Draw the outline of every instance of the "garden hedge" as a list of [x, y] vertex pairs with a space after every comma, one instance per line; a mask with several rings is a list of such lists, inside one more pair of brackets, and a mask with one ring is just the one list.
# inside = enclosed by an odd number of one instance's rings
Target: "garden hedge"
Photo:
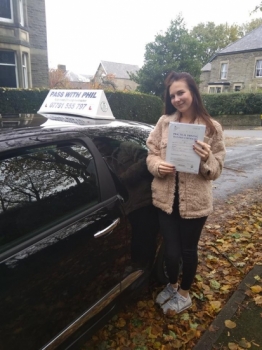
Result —
[[16, 89], [0, 88], [0, 114], [6, 114], [29, 113], [36, 113], [39, 109], [47, 95], [49, 91], [48, 89]]
[[[138, 121], [153, 124], [156, 122], [163, 111], [163, 103], [159, 97], [133, 92], [113, 92], [105, 91], [109, 103], [112, 111], [116, 119], [124, 119]], [[14, 89], [0, 88], [0, 114], [37, 113], [49, 91], [48, 89]]]
[[262, 93], [226, 93], [222, 94], [203, 94], [202, 97], [205, 105], [207, 109], [211, 116], [228, 115], [249, 115], [262, 114]]
[[116, 119], [125, 119], [130, 120], [139, 121], [151, 124], [155, 124], [163, 112], [163, 103], [161, 99], [155, 96], [144, 94], [139, 93], [113, 92], [106, 92], [107, 98], [113, 113]]
[[[163, 103], [160, 98], [150, 95], [133, 92], [115, 92], [105, 91], [109, 104], [116, 119], [125, 119], [137, 121], [141, 121], [146, 123], [155, 124], [159, 117], [163, 112]], [[228, 115], [258, 115], [262, 114], [262, 93], [227, 93], [223, 94], [202, 94], [204, 103], [211, 116]], [[36, 113], [39, 109], [48, 93], [49, 89], [14, 89], [0, 88], [0, 114]]]

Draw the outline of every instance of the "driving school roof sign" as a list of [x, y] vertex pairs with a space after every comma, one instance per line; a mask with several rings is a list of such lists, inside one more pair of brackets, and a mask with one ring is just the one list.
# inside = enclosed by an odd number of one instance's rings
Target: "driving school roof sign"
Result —
[[85, 117], [100, 119], [115, 119], [113, 115], [105, 94], [103, 90], [50, 90], [40, 109], [37, 113], [54, 113], [75, 115]]

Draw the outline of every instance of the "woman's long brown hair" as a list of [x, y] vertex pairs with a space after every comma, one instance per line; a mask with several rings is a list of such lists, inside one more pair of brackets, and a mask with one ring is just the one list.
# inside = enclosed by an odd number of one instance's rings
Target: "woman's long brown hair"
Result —
[[173, 106], [171, 102], [170, 91], [170, 87], [175, 81], [184, 80], [187, 84], [190, 91], [193, 99], [192, 103], [195, 113], [195, 118], [200, 117], [204, 119], [209, 130], [209, 134], [212, 135], [217, 132], [209, 114], [206, 109], [204, 105], [196, 83], [192, 76], [189, 73], [183, 72], [180, 73], [172, 71], [170, 72], [165, 80], [165, 87], [166, 85], [165, 94], [165, 114], [170, 115], [174, 113], [177, 109]]

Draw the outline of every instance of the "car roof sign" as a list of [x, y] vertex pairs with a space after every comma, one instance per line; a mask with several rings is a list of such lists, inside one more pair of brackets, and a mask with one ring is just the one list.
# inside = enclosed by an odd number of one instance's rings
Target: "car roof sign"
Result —
[[111, 110], [110, 106], [108, 102], [105, 94], [103, 90], [69, 90], [51, 89], [48, 94], [42, 105], [37, 113], [41, 114], [48, 113], [76, 115], [78, 116], [91, 118], [98, 119], [115, 119]]
[[76, 126], [76, 125], [80, 126], [93, 125], [104, 125], [105, 123], [109, 123], [113, 122], [111, 120], [88, 118], [84, 118], [79, 116], [63, 115], [56, 114], [52, 113], [53, 114], [42, 114], [47, 120], [40, 126], [44, 127], [57, 126], [57, 122], [59, 122], [60, 127], [64, 122], [64, 125], [68, 125], [68, 124]]

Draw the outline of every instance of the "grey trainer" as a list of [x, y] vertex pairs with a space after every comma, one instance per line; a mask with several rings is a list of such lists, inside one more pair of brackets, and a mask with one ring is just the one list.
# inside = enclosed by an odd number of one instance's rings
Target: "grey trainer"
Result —
[[161, 305], [171, 298], [176, 295], [177, 291], [177, 288], [174, 288], [169, 282], [166, 287], [157, 295], [156, 299], [156, 303], [160, 305]]
[[179, 313], [183, 311], [192, 306], [192, 301], [189, 295], [185, 301], [184, 299], [179, 293], [175, 293], [177, 294], [173, 297], [163, 305], [161, 306], [163, 310], [163, 311], [165, 315], [168, 311], [169, 310], [176, 311], [174, 312]]

